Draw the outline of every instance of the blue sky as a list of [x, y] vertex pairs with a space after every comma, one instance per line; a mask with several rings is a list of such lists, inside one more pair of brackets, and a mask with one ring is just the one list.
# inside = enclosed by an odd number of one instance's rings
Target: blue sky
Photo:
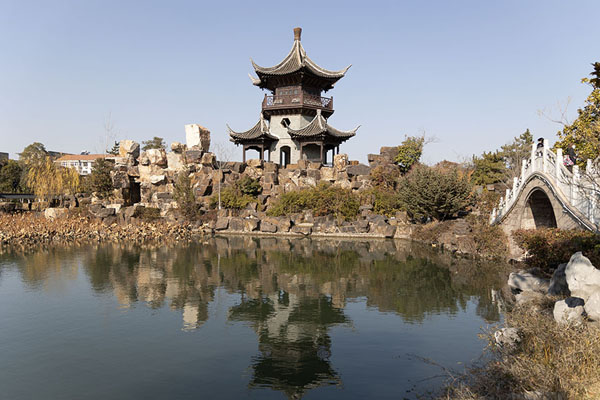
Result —
[[[406, 135], [425, 133], [438, 139], [427, 147], [423, 159], [430, 164], [445, 159], [460, 161], [486, 150], [494, 150], [529, 128], [535, 136], [554, 138], [559, 126], [538, 115], [544, 109], [558, 118], [557, 104], [571, 100], [567, 115], [572, 118], [590, 90], [579, 81], [591, 71], [590, 63], [600, 60], [600, 44], [597, 30], [600, 1], [304, 1], [220, 2], [180, 1], [0, 1], [0, 150], [15, 155], [31, 142], [42, 141], [48, 149], [68, 152], [99, 151], [104, 133], [103, 122], [110, 113], [119, 139], [144, 140], [156, 135], [169, 142], [185, 141], [184, 124], [199, 123], [211, 130], [213, 142], [227, 143], [226, 122], [239, 131], [250, 128], [257, 120], [264, 92], [252, 85], [247, 75], [251, 71], [250, 56], [260, 65], [271, 66], [282, 60], [292, 46], [294, 26], [303, 27], [302, 42], [309, 56], [326, 69], [339, 69], [351, 63], [353, 67], [328, 95], [334, 96], [335, 113], [329, 121], [335, 128], [348, 129], [361, 125], [357, 135], [340, 149], [364, 163], [368, 153], [379, 152], [379, 147], [399, 144]], [[235, 158], [241, 159], [241, 149], [235, 149]]]

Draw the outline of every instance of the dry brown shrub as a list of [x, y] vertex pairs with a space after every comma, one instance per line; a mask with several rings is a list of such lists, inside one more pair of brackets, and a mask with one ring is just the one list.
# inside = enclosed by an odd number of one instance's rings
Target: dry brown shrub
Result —
[[[497, 399], [518, 398], [513, 395], [534, 392], [544, 394], [549, 398], [582, 399], [600, 399], [600, 329], [600, 325], [589, 323], [578, 325], [560, 325], [553, 320], [550, 308], [554, 301], [547, 300], [542, 304], [516, 308], [506, 314], [506, 325], [519, 327], [521, 343], [513, 350], [502, 349], [492, 346], [493, 360], [482, 367], [470, 370], [468, 375], [452, 380], [440, 398], [445, 399]], [[488, 339], [492, 342], [491, 331]]]

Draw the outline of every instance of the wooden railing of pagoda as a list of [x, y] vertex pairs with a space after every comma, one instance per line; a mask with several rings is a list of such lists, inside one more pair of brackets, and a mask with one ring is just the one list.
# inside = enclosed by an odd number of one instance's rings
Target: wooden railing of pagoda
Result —
[[262, 105], [262, 109], [273, 109], [295, 107], [303, 107], [318, 108], [326, 110], [333, 110], [333, 97], [324, 97], [307, 94], [302, 92], [302, 93], [291, 95], [275, 95], [271, 96], [265, 95]]

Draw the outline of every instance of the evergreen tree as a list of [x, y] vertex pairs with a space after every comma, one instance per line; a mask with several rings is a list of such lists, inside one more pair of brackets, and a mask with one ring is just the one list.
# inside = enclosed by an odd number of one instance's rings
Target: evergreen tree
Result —
[[91, 172], [88, 178], [89, 190], [96, 193], [99, 198], [107, 197], [111, 192], [113, 188], [113, 182], [110, 174], [113, 168], [112, 163], [102, 158], [98, 158], [93, 164]]
[[529, 158], [531, 153], [531, 149], [533, 142], [533, 137], [528, 128], [524, 133], [519, 136], [514, 138], [514, 141], [501, 147], [500, 155], [504, 162], [506, 168], [505, 173], [505, 180], [511, 182], [514, 177], [519, 177], [520, 175], [522, 160]]
[[108, 155], [109, 154], [117, 156], [120, 154], [120, 145], [118, 141], [115, 141], [113, 146], [111, 150], [108, 151]]
[[471, 182], [476, 185], [484, 185], [497, 183], [505, 181], [507, 168], [502, 153], [497, 151], [495, 152], [484, 152], [481, 157], [473, 157], [473, 162], [474, 170], [471, 176]]
[[163, 139], [163, 138], [155, 136], [153, 139], [145, 141], [142, 142], [143, 145], [142, 150], [145, 151], [151, 149], [165, 149], [166, 145]]

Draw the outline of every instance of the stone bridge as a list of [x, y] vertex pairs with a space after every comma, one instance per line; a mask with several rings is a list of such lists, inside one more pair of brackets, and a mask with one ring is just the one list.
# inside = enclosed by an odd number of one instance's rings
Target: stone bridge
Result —
[[550, 149], [548, 141], [544, 139], [544, 147], [537, 147], [537, 143], [533, 143], [530, 157], [522, 161], [520, 177], [513, 180], [512, 189], [507, 189], [504, 197], [500, 199], [498, 206], [494, 209], [490, 217], [490, 224], [499, 224], [508, 235], [513, 231], [519, 229], [536, 229], [546, 227], [556, 227], [562, 229], [579, 229], [599, 232], [600, 212], [597, 206], [600, 201], [599, 192], [600, 176], [592, 165], [591, 160], [588, 161], [584, 172], [574, 165], [571, 172], [563, 164], [563, 158], [562, 149], [558, 149], [556, 154]]

